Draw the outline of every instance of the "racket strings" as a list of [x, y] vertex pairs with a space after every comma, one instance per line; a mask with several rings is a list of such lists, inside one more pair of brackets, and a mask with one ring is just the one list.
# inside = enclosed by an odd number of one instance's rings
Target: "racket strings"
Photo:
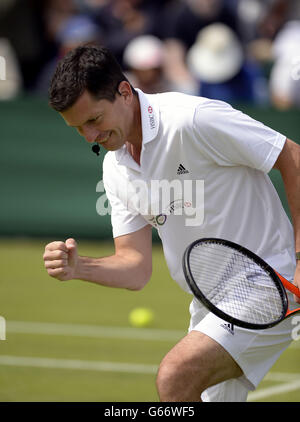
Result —
[[235, 318], [254, 324], [267, 324], [281, 318], [284, 310], [282, 297], [271, 276], [253, 260], [244, 254], [225, 245], [216, 243], [201, 243], [196, 245], [191, 251], [190, 256], [190, 269], [197, 287], [206, 298], [216, 307], [227, 314]]

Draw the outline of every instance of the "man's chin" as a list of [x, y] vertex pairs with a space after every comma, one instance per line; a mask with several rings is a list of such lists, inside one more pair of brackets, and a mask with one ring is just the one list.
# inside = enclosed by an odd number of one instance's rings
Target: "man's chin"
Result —
[[101, 145], [105, 150], [110, 151], [116, 151], [122, 148], [122, 146], [116, 145], [108, 145], [110, 144], [106, 145], [105, 143], [102, 145]]

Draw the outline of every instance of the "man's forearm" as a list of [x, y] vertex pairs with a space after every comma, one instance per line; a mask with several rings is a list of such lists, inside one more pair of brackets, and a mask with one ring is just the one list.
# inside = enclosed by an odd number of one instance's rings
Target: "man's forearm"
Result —
[[295, 248], [296, 252], [300, 252], [300, 174], [297, 180], [292, 180], [288, 183], [285, 179], [285, 189], [291, 215], [294, 230], [295, 244]]
[[124, 288], [132, 290], [139, 290], [146, 284], [149, 278], [146, 271], [144, 271], [143, 265], [127, 259], [125, 257], [117, 255], [112, 255], [112, 256], [100, 258], [93, 258], [81, 256], [78, 257], [78, 261], [74, 278], [99, 284], [103, 286], [119, 288]]
[[295, 243], [295, 247], [296, 251], [300, 251], [300, 146], [297, 144], [287, 139], [286, 143], [274, 167], [280, 170], [285, 187], [286, 194], [291, 214], [294, 229]]
[[[287, 139], [284, 147], [274, 167], [280, 170], [284, 184], [293, 224], [294, 229], [295, 247], [296, 252], [300, 252], [300, 146]], [[294, 284], [300, 289], [300, 262], [298, 259], [296, 266], [296, 270], [294, 276]], [[300, 304], [300, 298], [294, 296], [296, 301]]]
[[295, 242], [295, 246], [296, 252], [300, 251], [300, 146], [293, 143], [293, 147], [291, 149], [289, 163], [289, 169], [285, 169], [283, 176], [285, 187], [287, 197], [292, 219], [294, 230]]
[[121, 256], [115, 255], [101, 258], [91, 258], [83, 256], [79, 256], [75, 274], [75, 278], [109, 287], [115, 287], [133, 290], [139, 290], [147, 283], [148, 279], [144, 271], [142, 266]]

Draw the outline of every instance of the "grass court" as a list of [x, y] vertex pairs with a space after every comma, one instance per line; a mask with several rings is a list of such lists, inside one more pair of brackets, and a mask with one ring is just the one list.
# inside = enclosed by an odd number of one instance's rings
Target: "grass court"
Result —
[[[6, 341], [0, 341], [0, 402], [53, 402], [157, 402], [158, 398], [155, 387], [155, 376], [159, 363], [167, 351], [186, 333], [189, 319], [188, 306], [192, 297], [183, 291], [170, 278], [159, 243], [153, 247], [153, 278], [142, 291], [135, 292], [102, 287], [80, 281], [59, 282], [49, 277], [44, 269], [42, 257], [45, 244], [52, 240], [18, 239], [2, 239], [0, 243], [1, 263], [1, 278], [0, 313], [6, 320]], [[250, 394], [249, 401], [281, 402], [298, 402], [300, 398], [300, 371], [299, 360], [300, 340], [294, 342], [284, 353], [256, 391]], [[151, 307], [155, 314], [155, 321], [150, 328], [134, 328], [129, 325], [128, 314], [134, 307]], [[79, 254], [90, 256], [100, 256], [112, 254], [113, 249], [112, 243], [92, 242], [78, 240]]]

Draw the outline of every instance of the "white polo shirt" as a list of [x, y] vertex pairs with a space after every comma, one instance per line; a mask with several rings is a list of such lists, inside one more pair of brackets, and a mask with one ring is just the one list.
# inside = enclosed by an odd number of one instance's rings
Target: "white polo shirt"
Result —
[[[182, 256], [189, 243], [201, 237], [218, 237], [239, 243], [259, 255], [284, 276], [292, 280], [295, 267], [293, 230], [275, 189], [267, 174], [273, 166], [287, 138], [223, 102], [177, 93], [168, 93], [148, 95], [137, 89], [140, 100], [143, 136], [140, 166], [135, 162], [125, 146], [117, 151], [106, 153], [103, 165], [103, 178], [105, 190], [112, 208], [111, 218], [114, 238], [134, 232], [151, 223], [158, 231], [171, 276], [184, 290], [188, 291], [182, 269]], [[166, 187], [170, 184], [174, 187], [170, 195], [159, 195], [158, 183], [164, 181]]]

